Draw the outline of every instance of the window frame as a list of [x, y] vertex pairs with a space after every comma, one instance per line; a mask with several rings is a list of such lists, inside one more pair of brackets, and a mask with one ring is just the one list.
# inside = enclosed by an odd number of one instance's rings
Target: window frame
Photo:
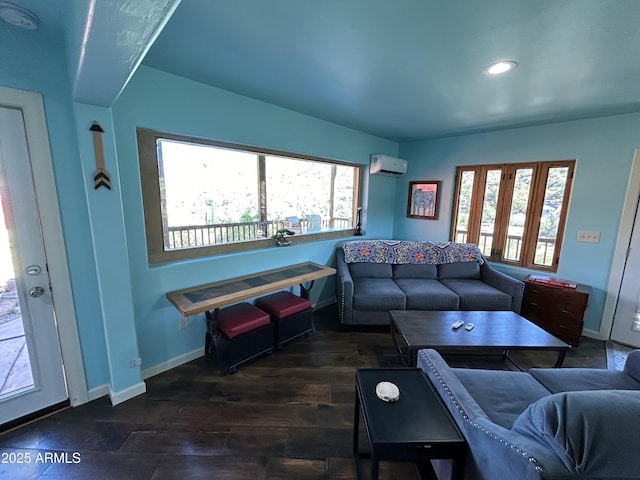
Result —
[[[456, 166], [454, 193], [450, 229], [450, 241], [456, 241], [456, 237], [463, 172], [474, 172], [467, 230], [466, 242], [479, 244], [482, 224], [482, 212], [484, 201], [487, 172], [493, 170], [501, 170], [501, 175], [496, 206], [496, 214], [490, 254], [486, 257], [493, 262], [536, 270], [551, 272], [557, 272], [566, 224], [569, 202], [575, 169], [576, 159], [535, 162]], [[554, 168], [564, 168], [568, 168], [562, 199], [562, 208], [559, 218], [551, 265], [543, 265], [535, 263], [535, 257], [549, 171]], [[527, 204], [527, 212], [524, 223], [520, 256], [519, 260], [504, 259], [502, 245], [505, 245], [515, 182], [515, 172], [525, 168], [533, 168], [532, 177]]]
[[[275, 241], [270, 238], [252, 240], [171, 250], [165, 250], [164, 245], [162, 214], [162, 207], [157, 150], [157, 141], [162, 139], [251, 152], [260, 155], [282, 156], [290, 158], [353, 167], [355, 183], [354, 187], [352, 219], [355, 227], [357, 208], [361, 203], [362, 176], [364, 170], [362, 165], [348, 162], [270, 149], [173, 134], [138, 128], [136, 130], [145, 233], [146, 237], [148, 264], [157, 264], [233, 253], [275, 247]], [[354, 229], [344, 229], [295, 235], [295, 243], [305, 243], [323, 240], [345, 238], [354, 235]]]

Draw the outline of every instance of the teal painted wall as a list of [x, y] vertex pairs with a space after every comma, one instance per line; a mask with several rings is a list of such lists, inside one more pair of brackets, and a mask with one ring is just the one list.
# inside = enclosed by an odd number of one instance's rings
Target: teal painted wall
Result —
[[[178, 329], [178, 314], [164, 297], [167, 291], [306, 260], [332, 264], [336, 240], [233, 254], [151, 267], [147, 263], [135, 131], [139, 127], [350, 161], [367, 166], [370, 153], [381, 153], [409, 159], [409, 173], [401, 179], [373, 175], [365, 181], [365, 231], [368, 238], [414, 238], [446, 240], [448, 236], [454, 171], [458, 164], [534, 161], [574, 158], [578, 160], [559, 275], [591, 285], [594, 290], [585, 325], [593, 331], [599, 328], [609, 272], [634, 148], [640, 146], [640, 114], [627, 115], [427, 141], [399, 144], [147, 68], [140, 68], [112, 109], [94, 109], [73, 104], [62, 39], [46, 37], [39, 32], [0, 29], [0, 41], [4, 54], [0, 72], [0, 85], [42, 93], [44, 102], [86, 377], [89, 389], [111, 383], [115, 390], [125, 389], [138, 378], [123, 361], [139, 353], [146, 369], [203, 347], [204, 317], [196, 316], [188, 329]], [[116, 165], [114, 204], [105, 209], [91, 207], [94, 192], [86, 187], [90, 153], [85, 125], [95, 113], [114, 131], [107, 145]], [[409, 180], [443, 180], [438, 221], [406, 219], [407, 186]], [[311, 301], [322, 304], [333, 297], [333, 280], [323, 280], [314, 287]], [[97, 237], [91, 221], [113, 226], [116, 230], [117, 246]], [[138, 342], [126, 342], [122, 353], [116, 336], [107, 352], [105, 331], [133, 333]], [[600, 244], [575, 242], [578, 229], [602, 231]], [[124, 288], [125, 303], [103, 317], [102, 300], [111, 299]], [[515, 276], [524, 278], [528, 270], [500, 267]], [[115, 316], [124, 320], [123, 330], [110, 321]], [[109, 267], [108, 273], [100, 278], [96, 266]], [[109, 353], [117, 355], [118, 361], [110, 361]], [[108, 263], [116, 255], [119, 262]]]
[[[102, 328], [107, 350], [109, 373], [109, 387], [112, 398], [134, 386], [141, 390], [145, 387], [141, 384], [140, 366], [131, 365], [131, 361], [139, 357], [133, 309], [132, 290], [130, 279], [127, 247], [123, 216], [123, 207], [120, 192], [119, 174], [111, 111], [110, 109], [74, 102], [74, 110], [83, 174], [90, 218], [93, 248], [96, 253], [94, 261], [98, 281], [100, 304], [96, 311], [103, 319]], [[96, 157], [93, 134], [89, 129], [95, 120], [105, 132], [100, 134], [105, 168], [110, 178], [111, 189], [103, 187], [95, 189], [94, 178], [96, 170]]]
[[[370, 153], [397, 155], [397, 143], [352, 130], [268, 104], [142, 66], [113, 107], [113, 112], [130, 267], [137, 335], [144, 369], [203, 347], [205, 326], [203, 314], [192, 317], [190, 327], [179, 330], [179, 314], [165, 298], [166, 292], [308, 260], [323, 264], [334, 264], [334, 251], [339, 241], [325, 241], [295, 245], [284, 249], [276, 247], [260, 250], [172, 263], [159, 266], [148, 266], [136, 139], [136, 127], [231, 142], [348, 161], [368, 166]], [[396, 179], [376, 177], [367, 185], [369, 201], [366, 230], [368, 236], [391, 238]], [[334, 295], [333, 279], [316, 281], [311, 296], [312, 304], [329, 301]]]
[[[459, 165], [503, 163], [573, 159], [577, 160], [561, 256], [557, 276], [590, 285], [593, 290], [585, 320], [585, 328], [596, 331], [600, 328], [609, 275], [635, 147], [640, 147], [640, 114], [631, 114], [487, 133], [400, 144], [400, 157], [409, 160], [409, 171], [396, 193], [394, 234], [397, 238], [410, 239], [448, 240], [451, 216], [455, 169]], [[408, 219], [405, 213], [409, 180], [442, 180], [442, 190], [438, 221]], [[596, 244], [576, 242], [578, 230], [593, 230], [602, 232], [600, 242]], [[498, 265], [500, 269], [518, 278], [523, 278], [531, 271], [520, 268], [511, 268]]]
[[0, 43], [3, 53], [0, 68], [0, 85], [7, 87], [38, 92], [43, 98], [56, 185], [62, 220], [76, 315], [87, 383], [89, 389], [106, 384], [108, 380], [108, 366], [95, 267], [88, 211], [78, 147], [64, 47], [61, 39], [48, 37], [39, 30], [33, 31], [23, 30], [3, 24], [0, 30]]

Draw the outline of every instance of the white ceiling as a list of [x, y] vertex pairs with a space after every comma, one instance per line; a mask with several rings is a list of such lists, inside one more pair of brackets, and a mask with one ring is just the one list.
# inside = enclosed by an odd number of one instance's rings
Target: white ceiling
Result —
[[[163, 5], [168, 21], [157, 21], [159, 34], [147, 35], [152, 44], [144, 46], [142, 64], [385, 138], [403, 141], [640, 111], [640, 0], [326, 0], [319, 2], [296, 0], [182, 0], [174, 11]], [[17, 0], [40, 16], [44, 23], [59, 22], [56, 28], [71, 28], [53, 1]], [[515, 60], [520, 64], [514, 72], [493, 79], [481, 72], [488, 63], [504, 59]], [[113, 38], [97, 36], [106, 47], [118, 48]], [[69, 6], [90, 0], [66, 0]], [[129, 4], [134, 0], [111, 1], [106, 3]], [[150, 29], [143, 18], [139, 20], [140, 28]], [[161, 0], [144, 0], [142, 4], [158, 4]], [[116, 23], [105, 14], [102, 23]]]

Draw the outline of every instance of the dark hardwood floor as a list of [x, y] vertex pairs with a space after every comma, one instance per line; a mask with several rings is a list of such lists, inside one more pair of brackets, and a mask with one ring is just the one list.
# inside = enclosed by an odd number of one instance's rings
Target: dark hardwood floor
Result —
[[[338, 324], [334, 306], [314, 312], [317, 334], [295, 340], [275, 353], [241, 366], [235, 375], [220, 376], [215, 360], [202, 358], [146, 380], [147, 393], [114, 407], [104, 398], [63, 411], [0, 435], [0, 479], [217, 479], [275, 480], [280, 479], [355, 479], [351, 450], [355, 368], [401, 366], [391, 343], [388, 327], [343, 327]], [[583, 337], [580, 347], [569, 352], [564, 367], [606, 367], [605, 343]], [[447, 357], [449, 364], [482, 368], [515, 368], [498, 357]], [[418, 479], [412, 464], [381, 462], [380, 479]], [[553, 366], [555, 353], [516, 352], [511, 355], [524, 368]], [[367, 474], [367, 464], [363, 462], [363, 473]], [[28, 458], [31, 463], [15, 463]]]

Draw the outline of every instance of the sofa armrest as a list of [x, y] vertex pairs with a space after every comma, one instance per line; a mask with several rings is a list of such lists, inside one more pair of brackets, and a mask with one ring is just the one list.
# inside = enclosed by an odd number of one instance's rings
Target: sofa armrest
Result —
[[[432, 349], [423, 349], [418, 352], [417, 363], [417, 367], [423, 371], [433, 384], [449, 411], [455, 412], [463, 418], [473, 421], [482, 417], [487, 417], [487, 415], [477, 403], [455, 374], [453, 369], [449, 366], [436, 350]], [[461, 429], [463, 425], [458, 422]]]
[[[517, 478], [521, 480], [539, 480], [546, 478], [568, 479], [573, 478], [554, 452], [535, 441], [492, 422], [456, 375], [456, 369], [450, 368], [437, 351], [430, 349], [419, 350], [417, 366], [425, 373], [426, 380], [431, 382], [465, 437], [469, 446], [465, 477], [483, 480], [492, 480], [500, 478]], [[446, 466], [438, 465], [437, 470], [443, 472], [448, 471]]]
[[632, 377], [640, 383], [640, 348], [629, 353], [626, 360], [623, 371], [627, 374]]
[[511, 310], [517, 313], [520, 313], [524, 289], [524, 282], [514, 278], [495, 269], [486, 261], [481, 266], [481, 277], [484, 282], [497, 289], [511, 296], [512, 300]]
[[339, 247], [336, 253], [336, 294], [339, 318], [342, 324], [349, 324], [353, 323], [353, 297], [354, 289], [353, 280], [348, 265], [345, 260], [343, 249]]

